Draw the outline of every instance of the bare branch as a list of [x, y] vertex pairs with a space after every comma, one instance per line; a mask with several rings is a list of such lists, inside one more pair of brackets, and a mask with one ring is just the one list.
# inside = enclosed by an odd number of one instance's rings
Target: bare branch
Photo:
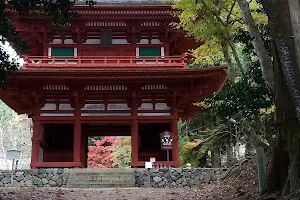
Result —
[[227, 17], [226, 24], [229, 25], [230, 19], [230, 17], [233, 11], [234, 7], [236, 3], [236, 0], [234, 0], [234, 1], [231, 7]]

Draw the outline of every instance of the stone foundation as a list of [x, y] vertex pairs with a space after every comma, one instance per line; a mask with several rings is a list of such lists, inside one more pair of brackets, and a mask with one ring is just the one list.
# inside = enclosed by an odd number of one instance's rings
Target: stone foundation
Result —
[[[13, 188], [14, 187], [62, 187], [66, 186], [67, 180], [69, 176], [70, 169], [66, 168], [49, 168], [45, 169], [36, 169], [18, 170], [14, 172]], [[11, 185], [11, 171], [9, 170], [3, 170], [5, 171], [0, 171], [0, 187], [10, 187]]]
[[[157, 187], [155, 188], [166, 187], [193, 187], [198, 186], [205, 183], [209, 183], [218, 179], [226, 169], [218, 168], [194, 168], [190, 169], [182, 168], [171, 168], [170, 171], [166, 168], [155, 168], [150, 170], [150, 183], [151, 187]], [[148, 180], [146, 175], [148, 174], [147, 169], [136, 169], [135, 174], [136, 182], [136, 186], [141, 187], [147, 187]]]
[[[227, 169], [201, 168], [184, 169], [182, 168], [171, 168], [170, 171], [171, 176], [169, 176], [169, 172], [167, 168], [155, 168], [150, 170], [150, 183], [151, 187], [159, 188], [160, 187], [191, 187], [198, 186], [205, 183], [209, 183], [218, 179], [221, 175]], [[13, 185], [11, 185], [11, 171], [9, 170], [0, 171], [0, 187], [66, 187], [68, 179], [72, 173], [72, 169], [64, 168], [48, 168], [46, 169], [37, 169], [39, 170], [32, 169], [22, 170], [18, 170], [14, 172], [14, 176]], [[137, 168], [132, 175], [135, 180], [136, 187], [148, 187], [147, 174], [148, 169], [141, 168]], [[84, 173], [85, 169], [82, 169]]]

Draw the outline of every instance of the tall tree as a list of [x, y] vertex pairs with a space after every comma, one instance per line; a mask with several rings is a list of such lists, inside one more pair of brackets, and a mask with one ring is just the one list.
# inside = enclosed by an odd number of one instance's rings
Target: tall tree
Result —
[[268, 53], [264, 44], [264, 42], [251, 13], [250, 11], [249, 4], [247, 0], [237, 0], [241, 11], [242, 12], [244, 21], [247, 26], [249, 30], [250, 36], [253, 37], [253, 43], [255, 50], [256, 53], [259, 59], [262, 71], [262, 74], [265, 80], [272, 89], [273, 91], [274, 89], [274, 85], [273, 68], [271, 60], [271, 58], [268, 54]]
[[[271, 165], [272, 165], [264, 192], [267, 193], [271, 193], [277, 191], [282, 192], [283, 195], [295, 192], [300, 186], [300, 170], [299, 166], [300, 162], [300, 140], [299, 142], [300, 127], [299, 123], [300, 119], [300, 83], [299, 60], [299, 56], [296, 50], [299, 46], [294, 37], [298, 35], [299, 31], [294, 25], [299, 26], [298, 22], [293, 22], [295, 16], [299, 15], [299, 3], [285, 0], [262, 0], [264, 8], [269, 18], [271, 29], [271, 35], [273, 40], [274, 72], [275, 80], [276, 100], [277, 136], [277, 140]], [[296, 3], [298, 6], [291, 6], [291, 3]]]
[[194, 36], [198, 39], [206, 42], [199, 50], [195, 51], [196, 55], [200, 55], [201, 60], [203, 54], [202, 48], [207, 54], [207, 50], [211, 51], [214, 56], [220, 52], [218, 51], [222, 51], [224, 57], [229, 67], [229, 75], [233, 80], [234, 76], [234, 71], [229, 52], [232, 52], [233, 57], [236, 62], [237, 67], [240, 74], [244, 74], [244, 69], [241, 63], [236, 46], [233, 42], [234, 23], [236, 19], [235, 15], [236, 9], [234, 9], [236, 6], [236, 0], [224, 1], [200, 0], [181, 0], [176, 2], [175, 7], [183, 10], [180, 16], [180, 27], [181, 27], [190, 34]]

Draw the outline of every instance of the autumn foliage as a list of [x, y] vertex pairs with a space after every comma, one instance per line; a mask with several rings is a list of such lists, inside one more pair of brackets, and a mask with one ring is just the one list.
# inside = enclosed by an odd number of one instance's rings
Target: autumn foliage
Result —
[[130, 165], [131, 157], [131, 153], [130, 138], [122, 137], [116, 138], [118, 137], [105, 137], [101, 139], [91, 139], [92, 145], [87, 148], [89, 148], [88, 157], [88, 167], [91, 168], [104, 168], [123, 167], [127, 165]]
[[112, 163], [113, 153], [113, 148], [116, 144], [117, 139], [115, 138], [117, 137], [104, 137], [103, 139], [99, 140], [91, 139], [93, 143], [93, 146], [89, 146], [88, 149], [89, 149], [88, 156], [88, 167], [91, 168], [109, 168], [113, 167], [113, 161]]

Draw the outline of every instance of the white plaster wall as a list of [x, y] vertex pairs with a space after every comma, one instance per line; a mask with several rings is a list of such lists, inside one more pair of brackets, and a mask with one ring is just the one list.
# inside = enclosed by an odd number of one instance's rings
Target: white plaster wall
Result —
[[131, 116], [131, 113], [82, 113], [81, 116]]
[[128, 43], [127, 39], [112, 39], [112, 44], [131, 44], [129, 43]]
[[74, 116], [74, 114], [72, 113], [41, 113], [40, 116]]
[[169, 116], [172, 114], [170, 113], [138, 113], [138, 116]]
[[104, 110], [105, 109], [105, 105], [103, 104], [85, 104], [85, 106], [80, 110]]
[[71, 106], [70, 104], [60, 104], [59, 106], [59, 110], [74, 110]]
[[168, 107], [166, 103], [156, 103], [155, 105], [155, 109], [158, 110], [168, 110], [171, 108], [169, 107]]
[[153, 104], [151, 103], [143, 103], [142, 102], [141, 107], [138, 108], [138, 110], [152, 110], [153, 108]]
[[158, 39], [151, 39], [151, 44], [164, 44]]
[[42, 110], [56, 110], [56, 104], [52, 103], [46, 103], [43, 108], [40, 109]]
[[128, 104], [108, 104], [107, 106], [107, 110], [130, 110], [130, 108], [126, 105]]
[[139, 43], [136, 44], [149, 44], [149, 40], [147, 39], [141, 39]]
[[99, 39], [87, 39], [85, 43], [82, 44], [101, 44], [101, 40]]
[[54, 39], [53, 41], [48, 44], [62, 44], [62, 40], [60, 39]]
[[77, 44], [75, 43], [74, 42], [72, 39], [65, 39], [64, 42], [64, 44]]

